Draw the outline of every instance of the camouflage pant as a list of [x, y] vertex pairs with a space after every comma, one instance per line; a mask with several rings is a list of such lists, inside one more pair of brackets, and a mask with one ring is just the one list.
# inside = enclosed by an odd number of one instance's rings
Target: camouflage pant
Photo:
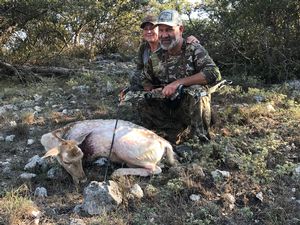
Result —
[[158, 128], [164, 131], [168, 134], [166, 138], [173, 142], [175, 139], [177, 144], [185, 140], [196, 136], [204, 141], [210, 139], [209, 131], [211, 120], [211, 109], [210, 104], [211, 100], [211, 96], [209, 95], [202, 97], [196, 97], [192, 93], [185, 92], [181, 99], [173, 101], [166, 99], [159, 99], [155, 98], [147, 99], [138, 102], [138, 109], [140, 117], [144, 126], [150, 129], [156, 129]]

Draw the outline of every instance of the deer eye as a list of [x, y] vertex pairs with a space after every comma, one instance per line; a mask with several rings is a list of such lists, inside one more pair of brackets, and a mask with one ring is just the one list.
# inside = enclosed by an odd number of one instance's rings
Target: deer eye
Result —
[[71, 165], [73, 163], [64, 161], [62, 162], [67, 165]]

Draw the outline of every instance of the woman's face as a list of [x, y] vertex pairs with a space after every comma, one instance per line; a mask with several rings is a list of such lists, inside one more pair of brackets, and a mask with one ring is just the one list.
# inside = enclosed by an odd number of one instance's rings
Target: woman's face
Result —
[[143, 37], [145, 41], [150, 42], [158, 42], [158, 26], [154, 27], [154, 25], [150, 23], [148, 23], [144, 26], [143, 31]]

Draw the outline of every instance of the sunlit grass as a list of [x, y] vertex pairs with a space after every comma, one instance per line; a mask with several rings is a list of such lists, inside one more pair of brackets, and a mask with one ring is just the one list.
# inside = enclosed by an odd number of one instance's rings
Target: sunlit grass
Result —
[[4, 197], [0, 199], [0, 212], [3, 224], [15, 225], [22, 224], [31, 224], [34, 219], [34, 213], [39, 211], [36, 205], [30, 200], [28, 187], [25, 185], [23, 185], [18, 188], [10, 191], [6, 193]]

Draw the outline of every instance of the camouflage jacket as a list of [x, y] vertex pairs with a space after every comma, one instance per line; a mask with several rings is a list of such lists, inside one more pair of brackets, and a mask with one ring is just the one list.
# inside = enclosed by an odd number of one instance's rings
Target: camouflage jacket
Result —
[[150, 49], [150, 45], [146, 42], [145, 41], [140, 45], [139, 49], [138, 54], [136, 61], [136, 69], [133, 76], [130, 79], [130, 83], [131, 89], [136, 91], [138, 90], [142, 90], [143, 86], [147, 86], [149, 84], [156, 86], [159, 86], [160, 82], [157, 79], [155, 75], [159, 72], [158, 68], [159, 62], [159, 56], [162, 53], [161, 48], [157, 49], [156, 51], [152, 53]]
[[174, 56], [168, 54], [168, 51], [163, 50], [160, 58], [161, 60], [160, 71], [157, 75], [163, 83], [170, 83], [177, 79], [182, 78], [193, 75], [199, 72], [202, 72], [206, 78], [208, 84], [213, 84], [221, 79], [221, 75], [218, 68], [212, 59], [209, 55], [205, 48], [198, 43], [187, 44], [184, 40], [181, 51], [181, 54]]
[[[167, 99], [162, 93], [162, 88], [156, 88], [158, 89], [154, 89], [151, 91], [144, 91], [140, 90], [134, 91], [130, 90], [125, 93], [120, 99], [120, 102], [125, 103], [125, 102], [129, 102], [144, 101], [144, 99]], [[182, 92], [178, 92], [178, 91], [170, 97], [169, 98], [170, 100], [174, 100], [179, 97], [181, 97], [181, 94], [185, 93], [186, 94], [192, 95], [195, 99], [199, 99], [201, 97], [209, 95], [210, 93], [209, 89], [203, 86], [199, 85], [193, 85], [193, 86], [186, 88], [183, 89]]]
[[137, 63], [137, 69], [135, 74], [133, 77], [131, 84], [133, 83], [138, 84], [139, 88], [140, 89], [148, 84], [156, 86], [167, 84], [172, 82], [177, 79], [193, 75], [199, 72], [203, 72], [208, 82], [208, 84], [212, 84], [221, 79], [221, 75], [218, 68], [212, 59], [208, 54], [204, 47], [197, 43], [188, 44], [184, 41], [182, 48], [182, 54], [174, 56], [169, 55], [167, 51], [160, 49], [153, 53], [151, 53], [149, 43], [144, 43], [140, 46]]

